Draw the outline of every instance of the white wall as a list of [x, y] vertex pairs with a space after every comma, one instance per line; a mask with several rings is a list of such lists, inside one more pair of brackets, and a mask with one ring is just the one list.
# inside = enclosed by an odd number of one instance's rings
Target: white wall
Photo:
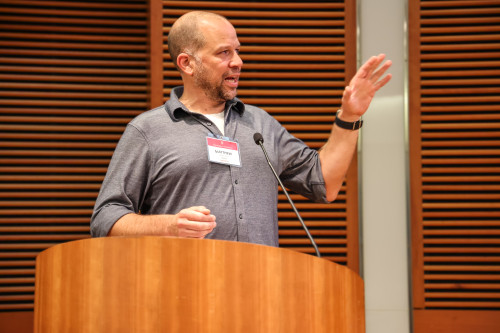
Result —
[[366, 322], [366, 333], [403, 333], [410, 332], [409, 275], [408, 225], [407, 172], [405, 94], [406, 70], [406, 47], [405, 40], [406, 0], [357, 0], [359, 36], [358, 60], [363, 63], [372, 55], [383, 53], [394, 62], [390, 70], [393, 76], [390, 83], [379, 91], [364, 119], [364, 124], [361, 134], [359, 147], [360, 169], [362, 273], [365, 282]]

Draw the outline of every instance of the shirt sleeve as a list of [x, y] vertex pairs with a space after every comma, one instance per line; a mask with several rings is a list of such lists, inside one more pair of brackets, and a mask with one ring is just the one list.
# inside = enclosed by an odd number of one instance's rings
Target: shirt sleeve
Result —
[[90, 229], [92, 237], [102, 237], [107, 235], [115, 222], [123, 216], [130, 213], [139, 213], [142, 201], [147, 190], [150, 177], [151, 167], [151, 156], [149, 146], [146, 137], [135, 127], [129, 124], [126, 128], [118, 143], [111, 160], [104, 180], [101, 187], [94, 209], [90, 224]]
[[327, 203], [325, 182], [323, 176], [318, 151], [307, 146], [304, 142], [290, 134], [285, 128], [280, 125], [280, 129], [276, 131], [279, 133], [276, 142], [277, 146], [275, 148], [279, 153], [280, 177], [285, 186], [291, 190], [304, 196], [313, 201], [318, 202]]

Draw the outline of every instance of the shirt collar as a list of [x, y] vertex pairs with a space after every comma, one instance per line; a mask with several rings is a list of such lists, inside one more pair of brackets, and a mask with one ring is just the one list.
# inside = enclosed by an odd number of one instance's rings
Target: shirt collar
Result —
[[[183, 90], [184, 89], [181, 85], [172, 89], [170, 94], [170, 98], [165, 104], [165, 108], [170, 117], [175, 121], [179, 121], [183, 116], [183, 115], [191, 113], [179, 100], [180, 96], [182, 96]], [[243, 102], [236, 97], [231, 100], [226, 102], [225, 110], [229, 110], [233, 109], [241, 115], [245, 111], [245, 107]]]

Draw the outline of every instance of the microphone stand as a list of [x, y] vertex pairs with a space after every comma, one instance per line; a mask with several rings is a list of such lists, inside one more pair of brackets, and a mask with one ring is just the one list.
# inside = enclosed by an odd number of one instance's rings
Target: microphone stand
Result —
[[268, 164], [270, 167], [274, 175], [286, 196], [293, 209], [308, 237], [311, 243], [315, 250], [317, 257], [321, 257], [319, 250], [313, 238], [295, 206], [288, 193], [286, 189], [276, 172], [271, 163], [266, 150], [263, 145], [263, 139], [261, 135], [258, 136], [254, 135], [254, 139], [256, 143], [260, 146], [264, 153]]

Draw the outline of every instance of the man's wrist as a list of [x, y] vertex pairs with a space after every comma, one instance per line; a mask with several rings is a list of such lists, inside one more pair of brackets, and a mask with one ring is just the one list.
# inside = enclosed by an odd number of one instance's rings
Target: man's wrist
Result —
[[335, 125], [336, 125], [341, 128], [349, 130], [357, 130], [361, 128], [363, 124], [363, 120], [359, 119], [353, 122], [347, 121], [341, 118], [342, 113], [342, 109], [339, 109], [336, 113], [335, 121]]

